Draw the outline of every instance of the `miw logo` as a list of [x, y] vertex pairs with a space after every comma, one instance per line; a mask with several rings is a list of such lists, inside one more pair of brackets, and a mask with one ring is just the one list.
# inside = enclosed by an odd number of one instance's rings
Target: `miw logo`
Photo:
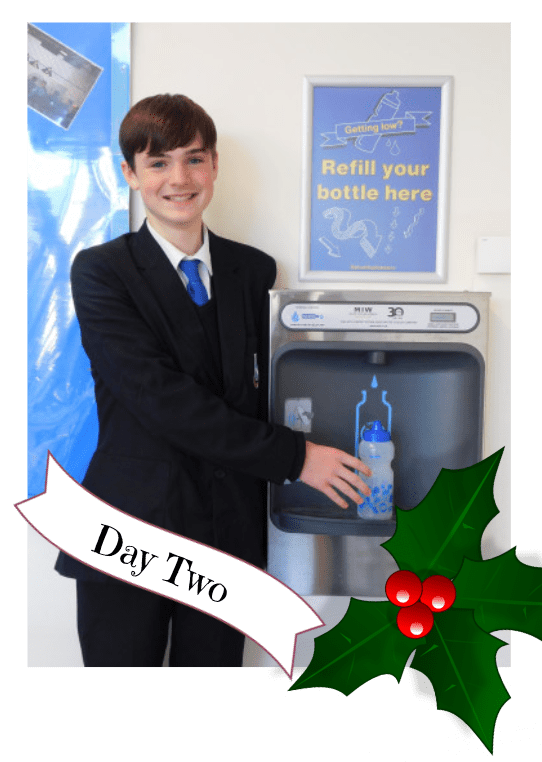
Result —
[[355, 313], [372, 313], [373, 309], [372, 307], [355, 307], [354, 310]]

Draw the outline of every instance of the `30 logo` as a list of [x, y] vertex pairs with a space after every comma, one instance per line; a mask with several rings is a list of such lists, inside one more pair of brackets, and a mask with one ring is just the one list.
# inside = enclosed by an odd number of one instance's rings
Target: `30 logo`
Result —
[[388, 316], [391, 317], [399, 317], [404, 315], [404, 309], [401, 307], [388, 307], [389, 311]]

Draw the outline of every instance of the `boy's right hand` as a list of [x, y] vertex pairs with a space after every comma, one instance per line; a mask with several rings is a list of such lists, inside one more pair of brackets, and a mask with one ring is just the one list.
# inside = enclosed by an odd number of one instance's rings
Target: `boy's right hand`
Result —
[[306, 484], [317, 489], [334, 501], [340, 507], [346, 509], [349, 504], [337, 493], [337, 489], [357, 504], [361, 503], [359, 494], [356, 490], [367, 496], [371, 495], [371, 490], [361, 478], [352, 469], [358, 470], [367, 476], [371, 476], [371, 471], [363, 462], [340, 449], [319, 445], [306, 440], [306, 454], [304, 464], [299, 479]]

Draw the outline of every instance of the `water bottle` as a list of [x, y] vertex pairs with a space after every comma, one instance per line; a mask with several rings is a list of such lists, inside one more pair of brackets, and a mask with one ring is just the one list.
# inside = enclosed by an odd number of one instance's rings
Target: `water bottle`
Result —
[[394, 479], [391, 464], [394, 457], [394, 446], [391, 440], [390, 433], [385, 429], [380, 421], [375, 421], [370, 428], [365, 430], [360, 440], [358, 454], [360, 460], [372, 470], [372, 476], [367, 478], [360, 474], [371, 489], [371, 495], [358, 505], [358, 515], [364, 519], [375, 520], [383, 520], [390, 519], [392, 515], [393, 499], [393, 485]]

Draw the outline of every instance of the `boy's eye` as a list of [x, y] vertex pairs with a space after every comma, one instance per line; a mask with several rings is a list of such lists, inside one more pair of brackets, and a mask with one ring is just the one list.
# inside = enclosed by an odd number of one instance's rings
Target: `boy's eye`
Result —
[[151, 166], [154, 168], [160, 168], [164, 166], [165, 166], [165, 162], [160, 160], [152, 163]]

